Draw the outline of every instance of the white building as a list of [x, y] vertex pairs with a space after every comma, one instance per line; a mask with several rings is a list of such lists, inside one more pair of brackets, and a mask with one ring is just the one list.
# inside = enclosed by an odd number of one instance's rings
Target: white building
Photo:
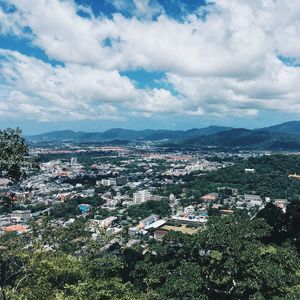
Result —
[[136, 204], [143, 203], [147, 201], [151, 200], [151, 194], [150, 192], [146, 190], [141, 190], [143, 191], [139, 191], [135, 193], [133, 193], [133, 202]]
[[137, 226], [140, 228], [144, 228], [152, 224], [158, 220], [158, 218], [159, 220], [158, 215], [153, 214], [148, 217], [140, 221], [139, 225]]
[[195, 211], [194, 207], [191, 205], [184, 208], [184, 214], [189, 215], [193, 215]]
[[25, 221], [31, 218], [31, 211], [29, 210], [21, 211], [23, 210], [15, 210], [17, 211], [13, 211], [11, 215], [11, 219], [14, 221], [18, 222]]
[[112, 184], [111, 180], [109, 179], [102, 179], [101, 181], [101, 185], [106, 186], [111, 186]]
[[77, 164], [77, 157], [72, 157], [71, 160], [71, 165]]
[[97, 226], [99, 226], [106, 229], [110, 227], [111, 227], [116, 224], [118, 218], [113, 216], [109, 217], [108, 217], [102, 220], [93, 219], [91, 222], [91, 227], [92, 231], [97, 231]]

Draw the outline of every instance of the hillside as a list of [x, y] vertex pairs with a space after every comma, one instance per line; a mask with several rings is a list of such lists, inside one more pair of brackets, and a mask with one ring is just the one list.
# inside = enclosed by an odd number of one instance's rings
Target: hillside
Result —
[[300, 137], [300, 121], [289, 121], [291, 122], [287, 122], [280, 124], [264, 128], [261, 130], [276, 132], [282, 132], [290, 134], [299, 135]]
[[57, 131], [50, 132], [38, 135], [30, 136], [26, 137], [28, 141], [57, 141], [66, 142], [70, 141], [75, 142], [96, 142], [116, 140], [137, 141], [142, 141], [147, 140], [151, 141], [168, 140], [183, 140], [191, 138], [213, 134], [232, 129], [228, 127], [210, 126], [205, 128], [195, 129], [185, 130], [187, 131], [179, 130], [174, 131], [172, 130], [152, 130], [152, 129], [137, 131], [139, 130], [134, 130], [118, 128], [111, 129], [103, 132], [76, 132], [71, 130]]
[[251, 149], [264, 150], [296, 150], [300, 149], [300, 137], [295, 135], [280, 132], [276, 132], [261, 130], [250, 130], [241, 128], [239, 129], [234, 129], [223, 132], [220, 132], [212, 135], [199, 137], [187, 140], [183, 142], [180, 142], [176, 145], [193, 146], [206, 146], [229, 147], [235, 147]]
[[205, 146], [228, 147], [233, 147], [262, 150], [300, 150], [300, 121], [292, 121], [285, 123], [259, 129], [251, 130], [243, 128], [236, 128], [216, 126], [210, 126], [205, 128], [185, 130], [156, 130], [150, 129], [142, 130], [138, 130], [115, 128], [102, 132], [77, 132], [70, 130], [47, 132], [49, 133], [26, 137], [29, 142], [81, 142], [90, 143], [109, 142], [117, 140], [121, 142], [124, 141], [132, 142], [141, 141], [152, 141], [161, 142], [165, 145], [184, 147], [187, 146]]

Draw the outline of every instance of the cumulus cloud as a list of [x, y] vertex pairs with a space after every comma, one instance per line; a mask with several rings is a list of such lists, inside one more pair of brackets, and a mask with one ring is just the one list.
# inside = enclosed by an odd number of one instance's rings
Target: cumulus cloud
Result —
[[118, 11], [128, 13], [132, 16], [136, 16], [142, 18], [152, 19], [152, 18], [161, 14], [164, 13], [164, 8], [155, 0], [106, 0], [106, 1], [114, 6]]
[[[69, 119], [102, 118], [98, 116], [117, 118], [122, 116], [122, 109], [147, 116], [163, 113], [186, 115], [199, 115], [254, 117], [261, 110], [277, 110], [287, 112], [299, 110], [299, 89], [300, 69], [296, 66], [300, 61], [300, 2], [285, 0], [280, 1], [266, 0], [216, 0], [208, 6], [202, 6], [192, 13], [185, 13], [185, 19], [177, 20], [168, 16], [158, 1], [144, 0], [140, 1], [132, 0], [110, 2], [122, 13], [117, 13], [111, 18], [93, 13], [90, 8], [79, 6], [73, 1], [45, 0], [8, 0], [16, 8], [10, 12], [0, 11], [0, 32], [23, 37], [25, 33], [32, 44], [45, 52], [50, 60], [57, 60], [63, 64], [54, 66], [37, 59], [6, 50], [1, 50], [1, 74], [11, 103], [19, 103], [24, 115], [30, 114], [30, 105], [33, 105], [32, 114], [46, 120], [47, 113]], [[121, 76], [119, 72], [136, 69], [165, 72], [165, 84], [173, 88], [139, 89], [126, 76]], [[14, 109], [2, 100], [0, 110], [7, 113]], [[295, 63], [289, 66], [279, 56], [285, 57]], [[121, 14], [130, 8], [132, 12], [130, 17]], [[84, 12], [87, 16], [83, 18], [78, 11]]]
[[0, 73], [1, 78], [6, 84], [6, 98], [2, 97], [1, 101], [8, 109], [1, 109], [6, 112], [10, 109], [13, 111], [18, 110], [26, 115], [31, 114], [41, 120], [47, 120], [47, 114], [50, 120], [55, 119], [110, 119], [119, 118], [118, 110], [112, 105], [128, 101], [135, 96], [135, 88], [128, 78], [122, 76], [116, 71], [104, 71], [89, 66], [85, 66], [74, 64], [64, 66], [53, 66], [38, 59], [26, 56], [14, 51], [0, 49]]
[[72, 63], [64, 66], [58, 65], [54, 66], [39, 59], [26, 56], [15, 51], [0, 49], [0, 79], [7, 84], [1, 87], [0, 114], [10, 116], [21, 114], [30, 119], [36, 119], [41, 121], [64, 120], [91, 120], [95, 119], [106, 120], [121, 120], [125, 118], [117, 107], [124, 106], [140, 112], [154, 113], [159, 112], [178, 112], [181, 102], [167, 90], [163, 89], [145, 90], [137, 89], [127, 77], [120, 75], [118, 71], [108, 71]]

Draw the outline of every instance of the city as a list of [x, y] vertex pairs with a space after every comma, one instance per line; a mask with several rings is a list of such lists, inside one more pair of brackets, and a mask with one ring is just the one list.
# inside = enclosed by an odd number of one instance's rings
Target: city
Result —
[[[255, 194], [239, 194], [238, 189], [227, 186], [219, 186], [205, 194], [188, 194], [185, 185], [193, 180], [197, 181], [202, 175], [235, 165], [235, 161], [241, 161], [251, 157], [261, 157], [270, 153], [257, 153], [249, 151], [243, 151], [236, 153], [230, 153], [209, 151], [205, 152], [170, 151], [149, 145], [136, 147], [80, 147], [76, 145], [69, 145], [69, 149], [62, 150], [49, 148], [35, 148], [30, 151], [32, 156], [40, 155], [42, 161], [51, 154], [56, 158], [49, 161], [41, 162], [38, 171], [34, 170], [32, 174], [22, 181], [18, 187], [14, 186], [12, 181], [1, 178], [1, 197], [8, 197], [18, 209], [10, 211], [7, 215], [2, 215], [0, 221], [2, 231], [13, 231], [22, 232], [30, 229], [29, 225], [31, 218], [35, 220], [46, 215], [53, 216], [53, 222], [64, 226], [73, 222], [79, 218], [84, 218], [90, 222], [100, 224], [111, 236], [123, 234], [126, 227], [128, 234], [132, 239], [138, 239], [142, 236], [152, 238], [157, 236], [157, 232], [161, 235], [169, 230], [184, 232], [198, 230], [204, 227], [209, 216], [214, 212], [221, 214], [229, 214], [238, 211], [247, 215], [252, 216], [267, 203], [271, 201], [270, 197], [261, 197]], [[288, 202], [288, 199], [271, 199], [284, 210]], [[140, 204], [146, 210], [141, 214], [147, 218], [142, 219], [136, 212]], [[255, 169], [246, 169], [244, 174], [255, 173]], [[148, 209], [150, 215], [145, 215]], [[162, 210], [161, 214], [154, 213]], [[63, 155], [64, 159], [58, 159]]]
[[300, 0], [0, 0], [0, 300], [300, 300]]
[[[164, 287], [161, 292], [153, 284], [150, 292], [143, 291], [143, 296], [135, 294], [139, 288], [139, 277], [135, 272], [152, 257], [156, 262], [143, 269], [146, 277], [154, 281], [157, 267], [165, 269], [166, 265], [160, 265], [156, 252], [162, 247], [166, 247], [165, 251], [176, 251], [163, 258], [174, 260], [173, 255], [181, 257], [179, 261], [201, 260], [213, 260], [216, 264], [229, 253], [224, 263], [235, 255], [246, 255], [255, 243], [262, 253], [274, 253], [274, 258], [262, 256], [253, 250], [253, 263], [259, 271], [261, 259], [271, 259], [272, 268], [285, 270], [291, 260], [298, 260], [295, 249], [299, 249], [299, 225], [300, 156], [298, 152], [257, 151], [234, 148], [225, 150], [208, 148], [179, 150], [165, 145], [161, 142], [132, 142], [126, 146], [112, 146], [110, 141], [105, 146], [55, 142], [52, 146], [42, 141], [39, 146], [30, 142], [28, 147], [19, 130], [8, 129], [0, 132], [0, 141], [2, 149], [2, 176], [0, 180], [0, 240], [4, 243], [1, 249], [9, 253], [7, 262], [3, 256], [4, 280], [2, 295], [19, 295], [18, 287], [24, 279], [24, 289], [31, 285], [26, 278], [40, 275], [43, 281], [52, 280], [41, 275], [49, 266], [38, 267], [35, 257], [45, 264], [48, 260], [55, 264], [55, 256], [69, 262], [69, 267], [64, 263], [57, 269], [56, 280], [70, 281], [61, 272], [74, 272], [76, 287], [80, 281], [78, 271], [72, 271], [75, 262], [86, 264], [96, 272], [100, 272], [99, 279], [105, 281], [115, 292], [116, 286], [109, 272], [117, 272], [124, 284], [128, 299], [148, 299], [152, 293], [161, 293], [159, 297], [168, 298], [174, 293], [175, 285], [169, 293]], [[104, 292], [100, 286], [94, 292], [82, 290], [89, 297], [111, 297], [108, 285]], [[224, 286], [222, 290], [215, 292], [206, 291], [213, 299], [219, 294], [227, 295], [230, 291]], [[276, 261], [283, 251], [291, 251], [280, 267]], [[16, 287], [10, 290], [6, 282], [10, 280], [11, 273], [16, 275]], [[296, 283], [298, 266], [294, 263], [289, 279]], [[34, 291], [30, 289], [30, 297], [38, 297], [45, 292], [42, 286]], [[28, 259], [32, 261], [32, 276], [25, 266]], [[198, 254], [190, 251], [184, 247], [196, 247]], [[206, 244], [211, 233], [213, 244]], [[171, 278], [177, 274], [176, 262]], [[190, 295], [189, 288], [179, 292]], [[248, 268], [252, 261], [247, 261], [244, 267]], [[213, 272], [205, 267], [201, 272]], [[125, 276], [121, 271], [132, 272]], [[235, 247], [241, 251], [234, 254]], [[206, 284], [216, 284], [209, 280]], [[197, 289], [207, 289], [200, 285]], [[189, 271], [194, 265], [190, 262]], [[17, 250], [14, 256], [11, 251]]]

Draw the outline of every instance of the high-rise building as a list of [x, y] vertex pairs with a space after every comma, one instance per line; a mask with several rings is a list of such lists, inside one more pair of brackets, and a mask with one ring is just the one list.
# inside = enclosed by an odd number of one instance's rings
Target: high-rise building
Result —
[[133, 202], [136, 204], [143, 203], [147, 201], [151, 200], [151, 194], [150, 192], [146, 190], [141, 190], [143, 191], [139, 191], [135, 193], [133, 193]]
[[77, 157], [72, 157], [71, 159], [71, 163], [72, 165], [77, 164]]

